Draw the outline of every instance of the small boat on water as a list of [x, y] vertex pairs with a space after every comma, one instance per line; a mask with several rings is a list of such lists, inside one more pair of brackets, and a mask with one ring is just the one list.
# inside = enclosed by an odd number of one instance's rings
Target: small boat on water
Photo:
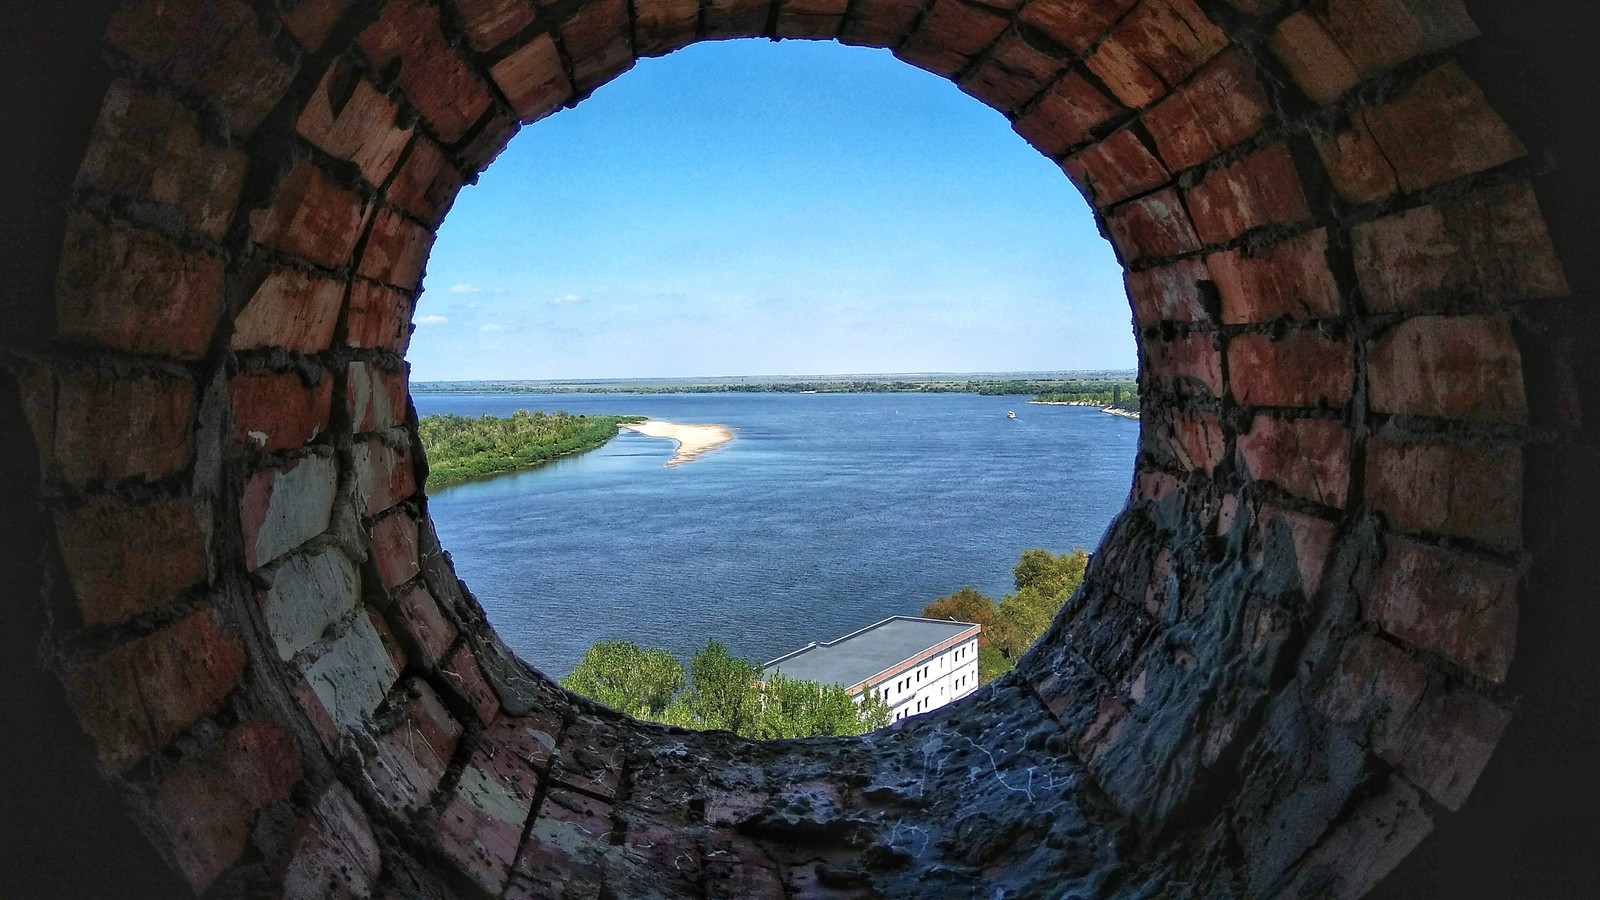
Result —
[[1007, 411], [1007, 419], [1015, 419], [1018, 417], [1014, 411]]

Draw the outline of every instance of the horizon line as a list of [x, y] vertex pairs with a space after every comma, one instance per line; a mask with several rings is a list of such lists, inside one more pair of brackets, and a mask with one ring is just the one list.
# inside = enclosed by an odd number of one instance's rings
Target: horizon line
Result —
[[432, 384], [471, 383], [497, 383], [518, 382], [522, 383], [581, 384], [626, 381], [714, 381], [740, 379], [785, 380], [818, 380], [873, 379], [948, 376], [970, 377], [977, 376], [1045, 376], [1083, 374], [1137, 374], [1137, 368], [1088, 368], [1084, 369], [1019, 370], [939, 371], [806, 374], [777, 373], [770, 374], [635, 376], [568, 377], [552, 378], [503, 377], [487, 378], [444, 378], [412, 382], [413, 386]]

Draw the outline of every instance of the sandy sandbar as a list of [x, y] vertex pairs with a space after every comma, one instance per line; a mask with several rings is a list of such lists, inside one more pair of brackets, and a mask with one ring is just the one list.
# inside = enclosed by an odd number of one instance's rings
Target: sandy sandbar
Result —
[[677, 450], [665, 465], [671, 467], [693, 460], [700, 455], [733, 440], [734, 434], [731, 428], [716, 424], [681, 424], [660, 420], [648, 420], [641, 423], [620, 425], [620, 427], [651, 437], [665, 438], [677, 442]]

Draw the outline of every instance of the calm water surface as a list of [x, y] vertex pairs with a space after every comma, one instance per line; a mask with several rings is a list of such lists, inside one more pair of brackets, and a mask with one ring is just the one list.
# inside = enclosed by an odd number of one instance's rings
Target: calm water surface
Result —
[[414, 394], [418, 414], [506, 415], [517, 409], [642, 415], [681, 423], [720, 423], [736, 430], [735, 440], [693, 462], [668, 469], [673, 442], [625, 432], [602, 448], [531, 470], [438, 489], [429, 498], [441, 540], [499, 632], [523, 658], [556, 678], [566, 675], [587, 647], [600, 639], [626, 638], [686, 656], [712, 636], [759, 663], [814, 641], [829, 640], [893, 614], [916, 614], [926, 602], [969, 584], [997, 598], [1012, 588], [1010, 570], [1023, 548], [1094, 549], [1129, 490], [1139, 423], [1087, 408], [1026, 405], [1021, 398], [950, 394], [678, 394], [668, 395]]

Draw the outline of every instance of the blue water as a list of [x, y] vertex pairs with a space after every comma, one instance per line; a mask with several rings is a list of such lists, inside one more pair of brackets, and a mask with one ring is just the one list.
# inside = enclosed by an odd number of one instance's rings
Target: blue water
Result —
[[893, 614], [916, 614], [926, 602], [968, 584], [997, 598], [1012, 588], [1010, 570], [1023, 548], [1094, 549], [1129, 490], [1139, 423], [1087, 408], [1025, 405], [1022, 398], [950, 394], [685, 394], [659, 395], [414, 394], [418, 414], [506, 415], [516, 409], [641, 415], [683, 423], [715, 422], [737, 430], [734, 441], [689, 463], [666, 469], [673, 442], [626, 432], [599, 449], [539, 468], [438, 489], [429, 504], [442, 542], [499, 632], [522, 658], [557, 678], [568, 673], [587, 646], [600, 639], [626, 638], [686, 656], [713, 637], [760, 663], [811, 642], [834, 638]]

